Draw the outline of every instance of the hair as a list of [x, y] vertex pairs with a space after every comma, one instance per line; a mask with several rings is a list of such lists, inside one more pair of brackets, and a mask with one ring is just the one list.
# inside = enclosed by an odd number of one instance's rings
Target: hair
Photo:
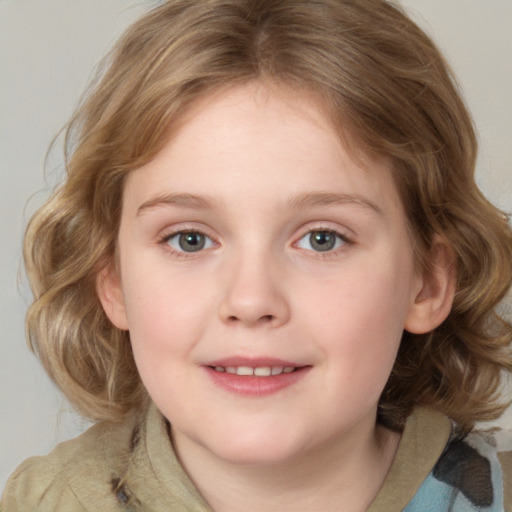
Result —
[[512, 283], [512, 232], [506, 216], [485, 199], [473, 181], [477, 147], [473, 125], [448, 65], [430, 39], [411, 21], [397, 4], [382, 0], [170, 0], [159, 5], [128, 29], [106, 58], [94, 84], [69, 123], [66, 136], [66, 179], [30, 221], [25, 237], [24, 258], [34, 297], [27, 319], [28, 340], [52, 379], [85, 418], [117, 420], [148, 400], [134, 362], [128, 332], [118, 330], [107, 319], [96, 292], [95, 281], [100, 271], [114, 263], [124, 181], [129, 173], [151, 160], [160, 151], [188, 107], [198, 99], [220, 89], [256, 79], [314, 92], [324, 103], [337, 126], [351, 135], [359, 147], [391, 159], [397, 187], [406, 212], [417, 264], [427, 269], [434, 238], [441, 236], [450, 246], [456, 262], [457, 286], [452, 310], [446, 321], [432, 332], [421, 336], [404, 332], [397, 359], [379, 404], [379, 422], [399, 429], [414, 406], [426, 404], [448, 415], [466, 432], [479, 420], [490, 420], [502, 413], [506, 405], [500, 402], [503, 374], [512, 370], [512, 325], [497, 309]]

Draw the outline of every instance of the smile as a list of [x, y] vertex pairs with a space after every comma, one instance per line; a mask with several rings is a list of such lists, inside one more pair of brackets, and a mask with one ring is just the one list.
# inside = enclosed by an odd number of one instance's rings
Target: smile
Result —
[[238, 395], [244, 395], [248, 397], [261, 397], [271, 395], [283, 391], [287, 388], [294, 386], [307, 376], [312, 368], [312, 365], [298, 365], [291, 362], [269, 358], [264, 358], [253, 360], [242, 358], [228, 358], [223, 360], [213, 361], [203, 367], [213, 384], [224, 391]]
[[241, 376], [269, 377], [278, 375], [291, 373], [295, 371], [297, 367], [289, 366], [277, 366], [273, 367], [267, 366], [258, 367], [242, 366], [225, 366], [227, 367], [220, 366], [216, 366], [212, 368], [218, 372], [225, 372], [229, 374]]

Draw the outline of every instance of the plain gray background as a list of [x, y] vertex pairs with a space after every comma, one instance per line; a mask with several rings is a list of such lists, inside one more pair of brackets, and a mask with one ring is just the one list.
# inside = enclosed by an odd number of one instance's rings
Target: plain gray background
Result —
[[[71, 412], [27, 348], [24, 335], [24, 313], [30, 298], [27, 285], [19, 275], [21, 238], [25, 223], [62, 173], [60, 151], [54, 151], [48, 161], [45, 180], [43, 169], [46, 150], [52, 139], [70, 116], [97, 62], [126, 26], [154, 2], [141, 0], [0, 0], [0, 238], [2, 242], [0, 256], [0, 310], [2, 354], [0, 358], [0, 490], [4, 486], [6, 478], [23, 459], [31, 455], [46, 453], [58, 442], [79, 433], [88, 424]], [[402, 0], [403, 4], [441, 47], [458, 76], [479, 131], [481, 150], [478, 166], [478, 181], [489, 198], [502, 209], [512, 211], [512, 30], [512, 0]], [[510, 411], [499, 423], [512, 429], [512, 415]]]

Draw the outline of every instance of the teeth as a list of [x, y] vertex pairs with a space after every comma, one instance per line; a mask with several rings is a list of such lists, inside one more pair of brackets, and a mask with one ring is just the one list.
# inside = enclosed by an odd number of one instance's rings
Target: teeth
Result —
[[254, 372], [253, 368], [249, 367], [245, 367], [241, 366], [243, 367], [238, 367], [236, 371], [236, 374], [242, 376], [249, 376], [254, 374]]
[[278, 375], [284, 373], [292, 373], [296, 368], [291, 366], [289, 367], [249, 367], [245, 366], [235, 367], [225, 367], [217, 366], [213, 368], [219, 372], [225, 372], [231, 374], [235, 374], [241, 376], [251, 376], [266, 377]]
[[260, 377], [270, 376], [272, 373], [272, 369], [269, 367], [256, 367], [258, 368], [254, 368], [254, 370], [253, 374], [256, 376], [262, 376]]

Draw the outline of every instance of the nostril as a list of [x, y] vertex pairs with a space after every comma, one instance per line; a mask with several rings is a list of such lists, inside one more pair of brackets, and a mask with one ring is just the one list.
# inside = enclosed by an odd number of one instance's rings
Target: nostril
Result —
[[[269, 323], [273, 321], [275, 317], [273, 317], [275, 316], [270, 314], [268, 315], [264, 315], [254, 320], [257, 322], [265, 323]], [[235, 315], [230, 315], [226, 320], [230, 323], [234, 323], [242, 321], [244, 319]]]

